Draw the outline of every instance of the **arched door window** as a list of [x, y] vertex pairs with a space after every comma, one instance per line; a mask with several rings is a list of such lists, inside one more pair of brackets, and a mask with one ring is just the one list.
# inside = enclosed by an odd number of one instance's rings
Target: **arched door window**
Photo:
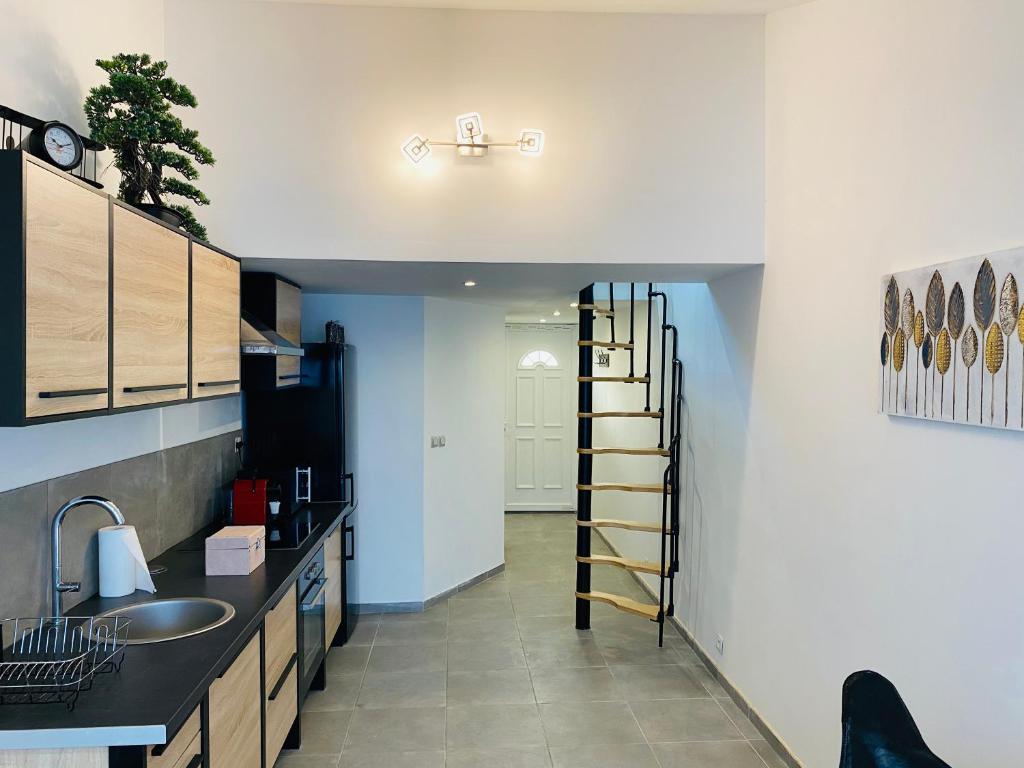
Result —
[[551, 368], [558, 368], [558, 362], [555, 356], [551, 353], [545, 350], [533, 350], [528, 352], [520, 359], [518, 368], [523, 369], [527, 369], [540, 367]]

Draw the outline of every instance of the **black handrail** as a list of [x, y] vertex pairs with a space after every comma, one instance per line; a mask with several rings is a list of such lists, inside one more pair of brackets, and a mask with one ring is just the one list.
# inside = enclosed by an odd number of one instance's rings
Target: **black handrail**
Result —
[[615, 314], [614, 291], [614, 283], [609, 282], [609, 312], [608, 317], [610, 324], [610, 328], [611, 342], [614, 344], [616, 340], [615, 327]]
[[630, 346], [629, 353], [629, 378], [635, 377], [634, 352], [635, 343], [634, 330], [635, 306], [635, 283], [631, 282], [630, 285], [630, 331], [629, 342]]
[[[593, 385], [588, 379], [593, 375], [593, 349], [588, 346], [578, 346], [578, 368], [580, 380], [578, 387], [578, 411], [592, 413], [592, 395]], [[580, 489], [593, 483], [592, 468], [593, 456], [588, 453], [579, 453], [577, 480]], [[591, 592], [591, 564], [577, 561], [576, 591], [579, 595]], [[589, 558], [591, 554], [591, 527], [577, 524], [577, 557]], [[589, 522], [591, 518], [591, 491], [577, 489], [577, 522]], [[580, 418], [578, 422], [578, 449], [592, 449], [592, 419]], [[592, 341], [594, 313], [592, 309], [581, 311], [579, 321], [579, 341]], [[576, 597], [576, 629], [590, 629], [590, 601]], [[579, 292], [579, 305], [592, 306], [594, 302], [593, 284]]]
[[646, 350], [646, 399], [645, 412], [650, 412], [651, 408], [651, 353], [652, 305], [651, 294], [653, 290], [653, 283], [648, 283], [647, 321]]

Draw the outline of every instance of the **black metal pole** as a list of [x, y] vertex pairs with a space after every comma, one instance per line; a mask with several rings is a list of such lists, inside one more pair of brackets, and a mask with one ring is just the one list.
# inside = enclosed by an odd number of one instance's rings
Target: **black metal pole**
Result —
[[647, 331], [645, 344], [646, 348], [646, 399], [645, 412], [651, 411], [651, 369], [652, 341], [651, 337], [652, 325], [653, 283], [648, 283], [648, 292]]
[[[578, 557], [590, 558], [591, 553], [591, 527], [577, 524], [577, 540], [576, 553]], [[576, 595], [591, 593], [591, 564], [577, 562]], [[591, 377], [593, 373], [593, 352], [590, 346], [579, 346], [578, 351], [578, 369], [580, 378]], [[592, 454], [579, 453], [577, 480], [579, 486], [589, 486], [592, 481]], [[576, 628], [583, 630], [590, 628], [591, 601], [576, 596]], [[592, 382], [581, 380], [578, 384], [578, 411], [582, 413], [592, 413]], [[577, 521], [586, 522], [591, 521], [591, 492], [577, 488]], [[583, 449], [592, 449], [592, 419], [578, 417], [578, 448]], [[579, 325], [579, 341], [593, 341], [593, 323], [594, 313], [591, 309], [580, 312]], [[593, 284], [579, 292], [579, 305], [594, 305]]]
[[610, 330], [611, 342], [616, 342], [615, 323], [615, 317], [614, 313], [615, 309], [614, 294], [614, 283], [608, 283], [609, 291], [609, 313], [608, 317], [610, 324]]
[[630, 285], [630, 332], [629, 341], [630, 345], [629, 356], [630, 365], [628, 374], [630, 378], [635, 377], [635, 353], [634, 349], [635, 343], [635, 332], [634, 328], [635, 322], [635, 283], [631, 282]]

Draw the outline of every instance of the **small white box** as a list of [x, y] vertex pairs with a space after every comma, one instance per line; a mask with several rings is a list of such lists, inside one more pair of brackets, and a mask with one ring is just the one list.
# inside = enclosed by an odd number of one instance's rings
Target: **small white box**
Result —
[[265, 562], [265, 542], [266, 526], [256, 525], [254, 526], [227, 526], [205, 540], [205, 571], [207, 576], [234, 575], [248, 575]]

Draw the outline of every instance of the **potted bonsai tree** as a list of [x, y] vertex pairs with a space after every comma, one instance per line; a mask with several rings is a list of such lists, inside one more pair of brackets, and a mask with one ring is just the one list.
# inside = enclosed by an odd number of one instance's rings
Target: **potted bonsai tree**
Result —
[[[192, 183], [199, 175], [195, 164], [208, 165], [215, 163], [211, 151], [198, 141], [198, 132], [184, 127], [182, 121], [170, 111], [173, 106], [196, 108], [198, 102], [190, 89], [166, 75], [167, 61], [153, 62], [148, 54], [122, 54], [107, 60], [97, 60], [96, 64], [109, 74], [109, 83], [91, 89], [84, 108], [93, 138], [111, 148], [114, 153], [114, 163], [122, 175], [118, 196], [131, 205], [185, 230], [196, 237], [206, 239], [206, 230], [186, 204], [166, 204], [165, 196], [180, 196], [199, 205], [207, 205], [211, 201]], [[174, 170], [179, 176], [165, 176], [166, 169]]]

